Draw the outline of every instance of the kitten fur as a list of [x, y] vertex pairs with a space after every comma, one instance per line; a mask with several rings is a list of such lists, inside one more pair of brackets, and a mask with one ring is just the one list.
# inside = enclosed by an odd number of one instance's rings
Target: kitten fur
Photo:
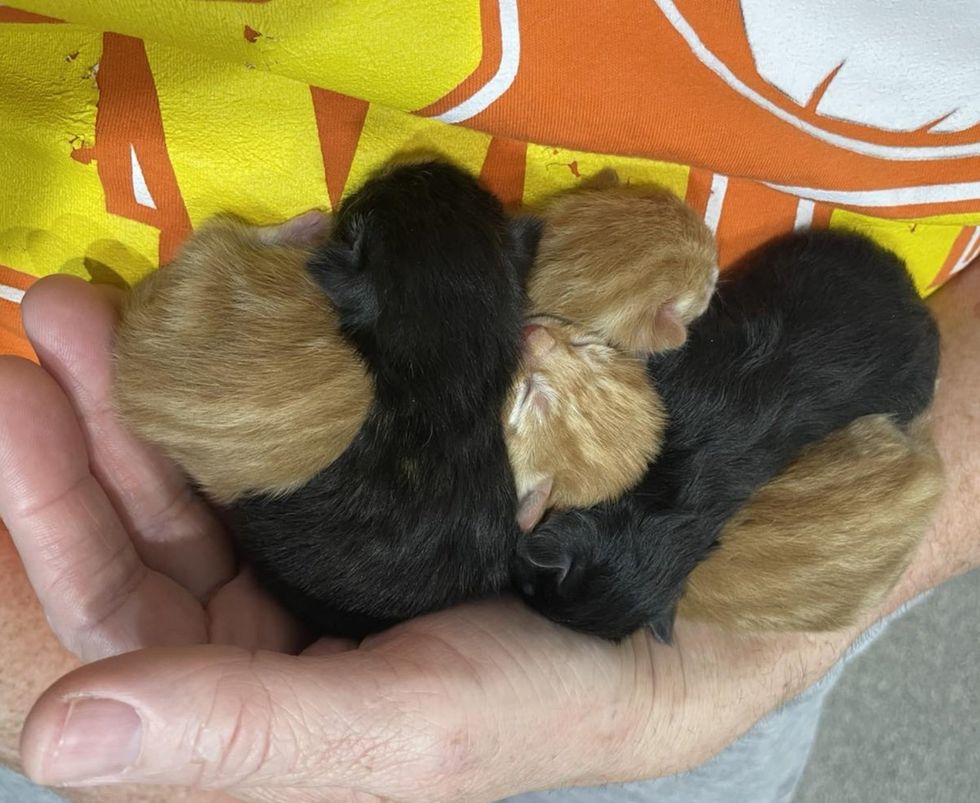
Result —
[[710, 230], [692, 209], [668, 190], [654, 185], [622, 185], [613, 169], [605, 169], [575, 190], [556, 196], [543, 210], [546, 223], [527, 289], [533, 313], [555, 315], [601, 335], [611, 344], [628, 352], [644, 355], [681, 346], [686, 338], [686, 327], [706, 309], [718, 278], [716, 245]]
[[641, 483], [618, 502], [553, 514], [532, 534], [520, 539], [513, 567], [514, 583], [531, 605], [553, 620], [580, 630], [615, 640], [648, 624], [660, 638], [669, 641], [677, 604], [689, 575], [715, 544], [723, 526], [757, 489], [781, 472], [805, 448], [865, 415], [890, 415], [902, 427], [926, 410], [933, 395], [938, 361], [938, 332], [928, 310], [918, 295], [902, 261], [861, 235], [837, 231], [815, 231], [783, 237], [758, 250], [721, 283], [708, 311], [691, 326], [685, 348], [652, 357], [647, 366], [667, 407], [669, 422], [664, 449]]
[[149, 275], [130, 291], [114, 340], [114, 403], [127, 427], [174, 459], [214, 500], [227, 504], [246, 491], [284, 492], [305, 482], [344, 452], [362, 426], [372, 399], [372, 385], [362, 359], [340, 335], [338, 315], [304, 268], [313, 244], [327, 229], [327, 217], [311, 212], [279, 226], [255, 227], [232, 218], [215, 219], [194, 232], [172, 262]]
[[[298, 487], [332, 462], [350, 444], [366, 417], [374, 393], [359, 355], [341, 336], [335, 310], [304, 268], [314, 243], [324, 237], [330, 223], [327, 216], [312, 211], [277, 226], [256, 227], [228, 217], [212, 220], [193, 234], [172, 262], [133, 287], [117, 330], [115, 390], [116, 409], [130, 429], [156, 445], [182, 466], [210, 497], [226, 505], [242, 494], [276, 494]], [[522, 507], [521, 520], [529, 529], [549, 506], [578, 507], [617, 497], [640, 480], [662, 439], [665, 422], [662, 405], [641, 363], [565, 322], [549, 319], [547, 330], [559, 347], [528, 352], [529, 338], [504, 411], [506, 441]], [[526, 394], [522, 410], [514, 407], [517, 389], [533, 388], [547, 395]], [[567, 357], [572, 348], [590, 359], [575, 362]]]
[[366, 420], [347, 451], [302, 487], [280, 496], [241, 496], [231, 509], [236, 539], [260, 580], [314, 632], [359, 637], [406, 618], [501, 589], [507, 582], [507, 561], [519, 532], [515, 520], [517, 501], [500, 423], [502, 408], [518, 364], [524, 295], [518, 279], [528, 271], [538, 231], [526, 221], [509, 224], [498, 201], [469, 175], [447, 163], [432, 162], [399, 166], [375, 175], [339, 207], [331, 240], [317, 248], [308, 270], [338, 309], [342, 332], [362, 356], [373, 383], [373, 399]]
[[524, 330], [524, 360], [504, 410], [505, 439], [521, 506], [518, 519], [522, 529], [530, 529], [543, 514], [545, 504], [558, 509], [586, 506], [620, 496], [637, 483], [659, 451], [666, 426], [665, 409], [646, 372], [645, 361], [629, 356], [575, 325], [552, 317], [540, 316], [529, 320]]
[[717, 547], [693, 570], [677, 610], [680, 617], [745, 631], [830, 631], [850, 626], [886, 596], [906, 569], [939, 502], [943, 487], [942, 465], [924, 420], [916, 421], [905, 431], [885, 416], [865, 416], [809, 448], [783, 473], [762, 487], [722, 530]]

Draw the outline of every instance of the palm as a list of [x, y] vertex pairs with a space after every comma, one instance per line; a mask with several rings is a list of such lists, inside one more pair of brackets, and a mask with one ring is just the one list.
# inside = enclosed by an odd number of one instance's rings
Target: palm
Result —
[[145, 646], [186, 645], [214, 642], [280, 650], [295, 649], [299, 629], [236, 568], [230, 546], [216, 514], [193, 492], [175, 466], [128, 434], [115, 419], [111, 404], [111, 340], [119, 296], [72, 279], [58, 277], [40, 282], [23, 301], [25, 326], [44, 369], [14, 358], [4, 358], [2, 378], [6, 408], [0, 427], [1, 460], [0, 511], [17, 544], [34, 587], [61, 641], [86, 660]]
[[[140, 649], [211, 644], [245, 648], [250, 665], [286, 658], [256, 651], [295, 653], [304, 645], [301, 630], [237, 568], [227, 536], [216, 513], [195, 495], [174, 465], [123, 430], [111, 408], [111, 338], [119, 297], [75, 280], [62, 278], [41, 281], [24, 300], [25, 325], [43, 367], [6, 357], [0, 368], [7, 406], [0, 420], [0, 507], [49, 620], [61, 641], [85, 661], [123, 653], [142, 664], [141, 677], [170, 665], [162, 653]], [[620, 710], [635, 669], [634, 645], [612, 646], [557, 628], [513, 600], [465, 606], [412, 621], [364, 641], [356, 651], [344, 642], [323, 639], [305, 650], [301, 661], [318, 680], [314, 700], [332, 678], [338, 723], [337, 750], [352, 741], [348, 722], [360, 722], [366, 739], [384, 741], [393, 730], [404, 727], [439, 750], [444, 737], [463, 730], [478, 735], [475, 752], [488, 755], [512, 727], [529, 739], [507, 741], [514, 766], [533, 754], [545, 709], [554, 729], [593, 710]], [[194, 652], [193, 665], [203, 674], [233, 654], [216, 647], [205, 653]], [[407, 716], [364, 717], [363, 701], [381, 697]], [[413, 770], [401, 762], [399, 773], [409, 783], [421, 783], [431, 769], [423, 760]], [[430, 725], [426, 738], [417, 722], [421, 710]], [[180, 702], [168, 697], [168, 708]]]
[[[58, 742], [66, 698], [79, 694], [135, 694], [150, 719], [173, 727], [150, 729], [140, 760], [149, 777], [186, 785], [229, 787], [253, 799], [308, 799], [302, 790], [290, 795], [297, 766], [310, 767], [317, 783], [346, 800], [357, 789], [363, 799], [425, 796], [429, 799], [490, 798], [532, 786], [623, 780], [686, 769], [712, 755], [771, 706], [823, 672], [839, 652], [833, 643], [821, 648], [813, 666], [778, 687], [775, 701], [767, 668], [788, 648], [784, 640], [746, 640], [687, 625], [678, 629], [675, 649], [665, 649], [641, 633], [616, 646], [559, 628], [513, 600], [466, 605], [417, 619], [365, 640], [357, 650], [342, 641], [320, 640], [294, 658], [305, 640], [297, 625], [238, 569], [220, 519], [190, 488], [175, 466], [124, 431], [111, 407], [111, 339], [118, 298], [71, 278], [53, 278], [37, 283], [24, 300], [25, 326], [44, 367], [14, 358], [0, 358], [0, 388], [6, 403], [0, 421], [0, 510], [58, 639], [86, 661], [126, 653], [72, 672], [45, 693], [30, 715], [21, 744], [26, 764], [37, 778]], [[224, 733], [228, 750], [250, 743], [239, 731], [275, 747], [266, 754], [222, 755], [203, 766], [195, 738]], [[711, 700], [738, 701], [710, 712], [711, 728], [702, 727]]]

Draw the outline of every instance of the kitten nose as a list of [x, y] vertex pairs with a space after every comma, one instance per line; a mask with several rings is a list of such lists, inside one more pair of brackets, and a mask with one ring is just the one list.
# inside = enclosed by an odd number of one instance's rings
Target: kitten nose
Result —
[[528, 355], [537, 357], [548, 353], [555, 347], [556, 343], [555, 339], [544, 326], [537, 324], [528, 324], [523, 327], [522, 332], [525, 351]]

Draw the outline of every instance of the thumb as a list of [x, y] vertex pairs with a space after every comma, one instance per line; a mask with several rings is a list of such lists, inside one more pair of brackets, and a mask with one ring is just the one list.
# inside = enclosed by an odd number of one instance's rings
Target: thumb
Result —
[[45, 692], [28, 715], [20, 747], [26, 772], [35, 781], [50, 785], [90, 786], [111, 783], [171, 784], [206, 789], [223, 789], [253, 800], [320, 800], [327, 791], [355, 790], [373, 796], [434, 799], [453, 729], [440, 726], [440, 710], [451, 712], [450, 702], [432, 702], [445, 697], [445, 689], [428, 688], [423, 676], [396, 662], [358, 651], [323, 657], [248, 652], [237, 648], [201, 647], [148, 649], [103, 660], [70, 673]]

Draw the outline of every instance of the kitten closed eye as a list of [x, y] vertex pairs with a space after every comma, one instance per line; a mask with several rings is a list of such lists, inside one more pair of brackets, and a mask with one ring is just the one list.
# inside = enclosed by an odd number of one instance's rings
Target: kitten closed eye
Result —
[[[763, 629], [831, 626], [852, 621], [864, 605], [890, 587], [917, 544], [939, 489], [928, 447], [905, 446], [903, 430], [928, 409], [934, 390], [939, 354], [938, 331], [902, 260], [859, 234], [839, 231], [803, 232], [780, 238], [747, 257], [723, 284], [708, 311], [691, 326], [685, 349], [650, 356], [647, 369], [664, 401], [670, 424], [662, 451], [638, 485], [619, 500], [546, 518], [548, 561], [542, 561], [531, 540], [517, 550], [512, 573], [530, 605], [556, 621], [588, 633], [617, 639], [646, 625], [667, 639], [688, 576], [704, 567], [688, 603], [690, 611], [707, 619]], [[829, 450], [852, 460], [893, 441], [899, 445], [862, 464], [869, 473], [867, 486], [882, 491], [856, 505], [851, 498], [860, 490], [853, 467], [807, 455], [784, 479], [778, 476], [809, 446], [865, 416], [878, 416], [897, 431], [830, 443]], [[807, 496], [809, 482], [829, 493]], [[711, 552], [722, 536], [716, 561]]]
[[544, 210], [545, 227], [527, 289], [535, 313], [548, 312], [598, 335], [598, 340], [639, 356], [680, 347], [687, 338], [687, 327], [706, 310], [718, 280], [717, 253], [712, 233], [694, 211], [668, 190], [652, 185], [620, 185], [614, 171], [606, 170], [574, 191], [556, 196]]
[[[659, 450], [666, 425], [662, 402], [647, 374], [643, 362], [605, 344], [577, 326], [552, 316], [537, 316], [525, 326], [525, 346], [507, 418], [507, 446], [519, 500], [539, 491], [543, 481], [550, 483], [550, 493], [537, 512], [539, 519], [550, 506], [558, 509], [585, 506], [618, 497], [640, 480]], [[525, 522], [535, 518], [528, 513]]]

